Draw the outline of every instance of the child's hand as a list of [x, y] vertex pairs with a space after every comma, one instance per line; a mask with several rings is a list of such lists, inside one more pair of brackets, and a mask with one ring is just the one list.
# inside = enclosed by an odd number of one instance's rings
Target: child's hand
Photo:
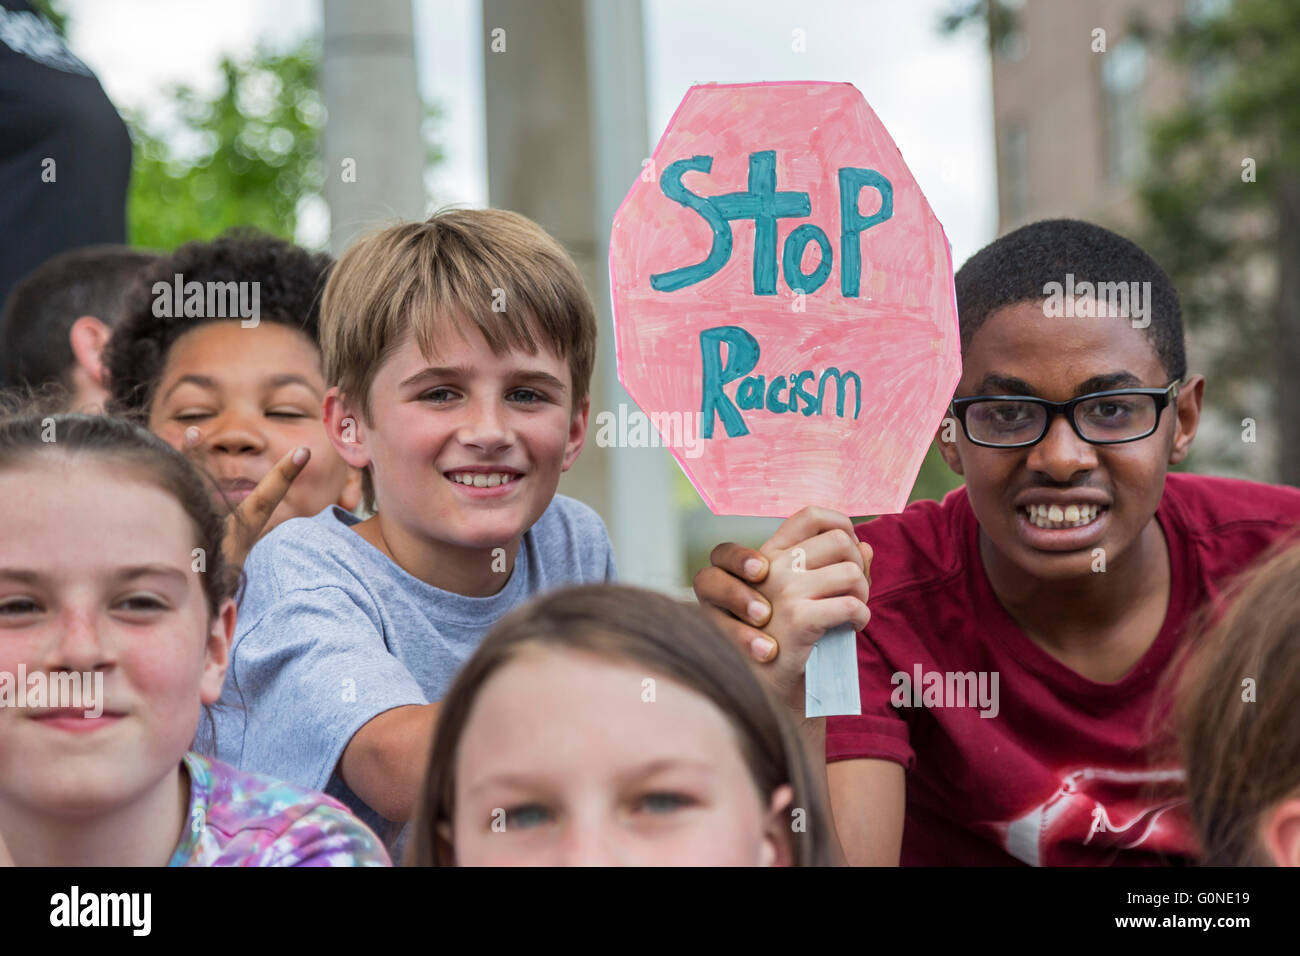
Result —
[[[820, 508], [805, 508], [782, 524], [775, 534], [756, 553], [730, 543], [715, 549], [712, 556], [713, 566], [695, 577], [696, 596], [718, 625], [752, 657], [771, 663], [760, 671], [787, 706], [803, 712], [804, 667], [813, 644], [830, 628], [850, 622], [859, 630], [867, 625], [871, 548], [857, 539], [848, 516]], [[743, 576], [756, 583], [751, 587], [739, 579]], [[761, 632], [743, 621], [765, 626]]]
[[4, 841], [3, 834], [0, 832], [0, 867], [14, 867], [15, 863]]
[[[266, 474], [226, 519], [223, 549], [228, 564], [234, 568], [241, 568], [245, 560], [272, 514], [286, 495], [293, 481], [301, 472], [310, 458], [310, 449], [300, 447], [286, 455]], [[186, 430], [185, 441], [186, 452], [199, 468], [204, 466], [197, 456], [201, 438], [197, 426]]]

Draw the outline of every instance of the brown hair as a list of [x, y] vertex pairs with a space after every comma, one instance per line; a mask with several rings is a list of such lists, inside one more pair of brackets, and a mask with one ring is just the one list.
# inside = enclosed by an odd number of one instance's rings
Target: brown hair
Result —
[[118, 245], [101, 245], [77, 248], [51, 257], [17, 283], [6, 298], [0, 324], [0, 385], [37, 387], [54, 381], [72, 390], [72, 371], [76, 363], [69, 336], [74, 323], [82, 316], [95, 316], [111, 330], [116, 329], [125, 314], [128, 292], [139, 276], [160, 259], [157, 254]]
[[1237, 581], [1221, 618], [1206, 630], [1187, 658], [1178, 681], [1173, 714], [1186, 775], [1192, 818], [1201, 840], [1205, 863], [1212, 865], [1258, 865], [1271, 863], [1256, 834], [1261, 818], [1271, 807], [1300, 790], [1300, 545], [1292, 542]]
[[[357, 405], [365, 422], [372, 420], [370, 388], [377, 370], [411, 331], [423, 354], [433, 354], [440, 339], [477, 328], [496, 355], [515, 348], [535, 355], [543, 346], [569, 362], [575, 410], [587, 396], [594, 366], [597, 329], [594, 308], [575, 265], [559, 243], [528, 218], [510, 211], [445, 209], [423, 221], [393, 226], [360, 239], [343, 254], [326, 284], [321, 305], [320, 336], [326, 380]], [[363, 471], [363, 492], [367, 508], [375, 507], [373, 483], [368, 468]]]
[[790, 833], [796, 866], [830, 865], [829, 817], [799, 736], [737, 650], [694, 607], [653, 592], [624, 585], [601, 584], [562, 589], [518, 608], [496, 625], [460, 672], [442, 704], [407, 858], [407, 864], [421, 866], [452, 865], [454, 848], [439, 834], [439, 825], [450, 825], [455, 815], [455, 771], [459, 741], [477, 695], [489, 678], [528, 645], [584, 651], [612, 660], [634, 662], [675, 681], [710, 700], [730, 721], [756, 788], [765, 799], [784, 783], [793, 789], [792, 808], [805, 809], [805, 830]]
[[225, 599], [236, 594], [239, 578], [238, 570], [227, 566], [222, 548], [224, 525], [213, 506], [200, 475], [186, 458], [151, 432], [124, 419], [104, 415], [51, 414], [42, 409], [42, 398], [28, 393], [0, 394], [0, 470], [15, 468], [38, 456], [61, 455], [77, 458], [94, 458], [123, 468], [174, 497], [181, 506], [193, 525], [195, 546], [203, 549], [205, 571], [200, 580], [210, 615], [215, 615]]

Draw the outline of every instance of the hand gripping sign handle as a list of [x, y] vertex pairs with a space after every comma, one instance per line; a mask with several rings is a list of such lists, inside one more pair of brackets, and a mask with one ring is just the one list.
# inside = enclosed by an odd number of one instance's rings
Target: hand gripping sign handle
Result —
[[813, 646], [805, 667], [805, 714], [808, 718], [838, 715], [860, 715], [861, 707], [856, 648], [856, 632], [851, 623], [829, 629]]

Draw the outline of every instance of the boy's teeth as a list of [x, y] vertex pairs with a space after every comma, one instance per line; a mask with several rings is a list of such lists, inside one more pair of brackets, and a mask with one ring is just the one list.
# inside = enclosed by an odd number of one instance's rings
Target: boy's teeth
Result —
[[448, 476], [455, 482], [476, 487], [494, 487], [508, 483], [516, 478], [516, 475], [503, 473], [453, 473]]
[[1047, 529], [1058, 529], [1068, 527], [1078, 527], [1091, 523], [1102, 509], [1098, 504], [1071, 504], [1064, 506], [1035, 504], [1024, 507], [1029, 521], [1037, 527]]

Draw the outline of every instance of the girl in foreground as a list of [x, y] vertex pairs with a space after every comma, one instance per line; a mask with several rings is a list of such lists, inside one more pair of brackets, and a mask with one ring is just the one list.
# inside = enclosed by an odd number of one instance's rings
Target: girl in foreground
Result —
[[694, 609], [658, 594], [623, 585], [593, 585], [558, 591], [516, 610], [493, 629], [459, 674], [443, 703], [407, 862], [414, 865], [825, 865], [830, 861], [828, 819], [797, 735], [770, 699], [745, 660]]
[[339, 804], [320, 794], [245, 773], [188, 751], [202, 708], [219, 698], [235, 623], [234, 581], [222, 556], [222, 524], [196, 471], [178, 452], [144, 430], [108, 416], [30, 415], [0, 419], [0, 678], [26, 673], [27, 682], [64, 675], [81, 680], [81, 699], [48, 701], [52, 706], [0, 706], [0, 862], [8, 853], [17, 865], [323, 866], [388, 865], [379, 840]]
[[1300, 866], [1300, 545], [1295, 545], [1266, 561], [1242, 581], [1224, 616], [1199, 642], [1180, 680], [1176, 711], [1192, 815], [1204, 850], [1203, 863], [1222, 866], [1261, 865]]

